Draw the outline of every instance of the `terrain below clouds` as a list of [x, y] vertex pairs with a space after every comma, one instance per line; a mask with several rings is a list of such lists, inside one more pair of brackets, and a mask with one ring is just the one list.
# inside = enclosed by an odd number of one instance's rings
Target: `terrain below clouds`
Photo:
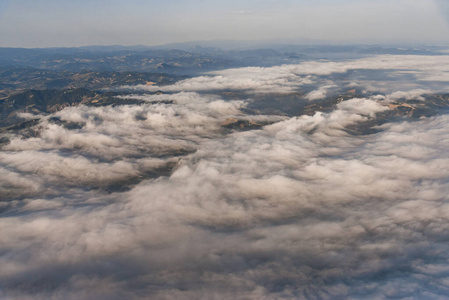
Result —
[[[448, 294], [449, 254], [447, 247], [449, 227], [449, 126], [449, 96], [447, 92], [448, 56], [382, 55], [343, 61], [313, 61], [270, 67], [251, 67], [221, 70], [168, 82], [114, 87], [109, 90], [64, 100], [57, 92], [27, 94], [26, 105], [19, 107], [20, 100], [8, 115], [16, 123], [4, 125], [0, 133], [0, 297], [6, 299], [322, 299], [442, 299]], [[69, 103], [51, 110], [58, 98]]]

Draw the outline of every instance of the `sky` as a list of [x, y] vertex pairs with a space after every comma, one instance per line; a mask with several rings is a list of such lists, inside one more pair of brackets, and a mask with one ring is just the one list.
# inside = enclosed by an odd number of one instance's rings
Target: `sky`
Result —
[[193, 0], [189, 1], [173, 0], [162, 1], [124, 0], [59, 1], [55, 0], [0, 0], [0, 47], [41, 47], [97, 45], [158, 45], [169, 43], [204, 40], [314, 39], [345, 43], [356, 42], [380, 43], [403, 42], [445, 43], [449, 41], [449, 10], [447, 2], [443, 0], [308, 0], [232, 0], [228, 1], [208, 0]]

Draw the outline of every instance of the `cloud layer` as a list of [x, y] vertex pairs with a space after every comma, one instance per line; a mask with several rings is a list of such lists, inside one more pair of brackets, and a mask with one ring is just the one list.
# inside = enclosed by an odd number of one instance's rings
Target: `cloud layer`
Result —
[[[318, 91], [309, 95], [308, 100], [314, 100], [324, 97], [323, 89], [333, 87], [336, 81], [339, 85], [358, 86], [376, 91], [395, 92], [400, 88], [412, 89], [427, 88], [432, 84], [446, 90], [445, 86], [449, 79], [449, 71], [447, 67], [449, 63], [449, 55], [434, 56], [402, 55], [382, 55], [346, 61], [307, 61], [298, 65], [285, 65], [266, 68], [262, 67], [251, 67], [211, 72], [206, 76], [201, 76], [180, 81], [172, 85], [164, 86], [153, 86], [141, 85], [129, 87], [124, 87], [124, 89], [140, 90], [154, 92], [158, 91], [169, 92], [194, 91], [194, 92], [231, 90], [244, 91], [255, 93], [288, 93], [316, 86]], [[371, 71], [365, 75], [362, 71]], [[343, 78], [340, 74], [346, 74]]]
[[[0, 221], [0, 297], [6, 299], [275, 299], [389, 299], [393, 298], [440, 299], [448, 294], [449, 270], [447, 244], [449, 228], [449, 153], [449, 116], [444, 114], [413, 121], [405, 119], [378, 126], [376, 134], [351, 135], [348, 129], [360, 126], [389, 110], [388, 103], [400, 98], [416, 99], [432, 90], [411, 90], [374, 97], [351, 99], [338, 103], [332, 112], [290, 117], [245, 115], [243, 111], [249, 99], [226, 101], [217, 96], [196, 92], [210, 89], [208, 82], [193, 91], [161, 95], [130, 95], [149, 102], [143, 105], [92, 108], [84, 107], [69, 108], [42, 119], [35, 129], [40, 135], [29, 139], [14, 138], [0, 151], [0, 190], [5, 200]], [[310, 69], [296, 65], [296, 74], [307, 76], [343, 72], [353, 67], [338, 63], [310, 63]], [[234, 131], [223, 128], [222, 123], [234, 118], [273, 123], [256, 130]], [[361, 69], [378, 66], [367, 62], [387, 59], [382, 57], [356, 62]], [[186, 82], [167, 87], [166, 91], [177, 92]], [[424, 62], [414, 62], [415, 68], [430, 69]], [[270, 78], [278, 77], [277, 68], [263, 70], [271, 73]], [[229, 78], [244, 70], [223, 71]], [[126, 190], [113, 190], [126, 181], [130, 182]], [[231, 84], [223, 83], [222, 90], [230, 89]], [[204, 78], [190, 80], [199, 85]], [[278, 82], [279, 91], [287, 86]]]

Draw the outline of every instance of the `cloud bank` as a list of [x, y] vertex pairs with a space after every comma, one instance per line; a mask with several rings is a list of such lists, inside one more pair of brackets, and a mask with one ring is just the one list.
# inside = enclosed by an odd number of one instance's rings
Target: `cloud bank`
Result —
[[[43, 118], [34, 129], [39, 133], [36, 137], [24, 139], [17, 136], [0, 151], [2, 210], [0, 221], [0, 297], [6, 299], [296, 299], [442, 299], [448, 294], [449, 258], [447, 243], [449, 228], [449, 141], [448, 114], [442, 114], [414, 121], [405, 119], [377, 126], [375, 134], [351, 135], [349, 129], [365, 124], [391, 109], [388, 104], [396, 99], [417, 99], [433, 90], [408, 90], [376, 97], [357, 97], [338, 103], [333, 111], [290, 117], [271, 115], [246, 115], [243, 110], [251, 98], [226, 102], [218, 96], [198, 92], [211, 89], [203, 78], [192, 78], [189, 83], [202, 87], [189, 92], [178, 92], [185, 82], [165, 87], [174, 94], [122, 96], [146, 100], [143, 105], [90, 108], [84, 106], [69, 108]], [[273, 78], [287, 68], [307, 77], [351, 69], [344, 63], [309, 63], [262, 70]], [[234, 118], [272, 123], [258, 129], [243, 131], [225, 129], [222, 123]], [[413, 62], [423, 72], [440, 72], [432, 59], [428, 62]], [[380, 67], [370, 63], [386, 57], [352, 62], [361, 68]], [[242, 76], [245, 70], [228, 70], [225, 77]], [[222, 90], [230, 89], [232, 78], [223, 80]], [[288, 83], [278, 83], [279, 91], [288, 91]], [[391, 58], [392, 68], [406, 68]], [[113, 189], [127, 182], [127, 189]], [[402, 60], [413, 63], [408, 56]]]
[[[146, 85], [128, 86], [123, 87], [124, 90], [175, 92], [187, 91], [194, 92], [230, 90], [243, 91], [251, 93], [291, 93], [309, 87], [317, 86], [319, 96], [309, 94], [310, 100], [322, 98], [324, 86], [332, 87], [336, 82], [362, 86], [371, 90], [387, 92], [396, 92], [397, 88], [418, 89], [428, 88], [432, 84], [437, 84], [441, 89], [449, 80], [449, 71], [447, 67], [449, 63], [449, 56], [445, 55], [433, 56], [405, 55], [382, 55], [346, 61], [307, 61], [297, 65], [286, 65], [271, 67], [251, 67], [210, 72], [207, 76], [201, 76], [180, 81], [172, 85], [164, 86], [150, 86]], [[372, 73], [368, 75], [361, 73], [349, 74], [354, 71], [362, 72], [366, 70], [382, 72], [377, 79]], [[345, 78], [341, 74], [348, 74]]]

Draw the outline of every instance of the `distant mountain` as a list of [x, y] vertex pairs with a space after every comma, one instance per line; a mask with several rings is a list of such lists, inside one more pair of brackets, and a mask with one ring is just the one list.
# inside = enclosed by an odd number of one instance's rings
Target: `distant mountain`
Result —
[[149, 84], [163, 85], [170, 84], [187, 77], [160, 73], [168, 70], [160, 68], [158, 73], [125, 72], [103, 71], [83, 71], [79, 72], [47, 70], [28, 67], [0, 67], [0, 99], [9, 95], [31, 89], [65, 89], [84, 88], [94, 90], [126, 85]]
[[68, 107], [83, 104], [93, 106], [120, 105], [127, 104], [139, 104], [143, 101], [130, 99], [123, 99], [115, 98], [116, 94], [112, 92], [103, 93], [97, 92], [82, 88], [75, 89], [55, 90], [29, 90], [19, 94], [15, 94], [0, 101], [0, 128], [4, 128], [10, 126], [14, 129], [19, 125], [19, 130], [22, 123], [28, 124], [28, 121], [24, 121], [19, 115], [21, 113], [30, 113], [35, 115], [53, 113]]
[[357, 57], [374, 54], [403, 54], [440, 55], [439, 48], [431, 47], [407, 47], [343, 45], [292, 44], [278, 44], [251, 46], [241, 48], [224, 50], [218, 47], [208, 46], [206, 42], [197, 44], [193, 43], [176, 44], [179, 48], [165, 48], [169, 46], [152, 47], [140, 46], [89, 46], [77, 48], [38, 48], [34, 49], [12, 48], [0, 48], [0, 68], [10, 68], [14, 67], [39, 69], [43, 70], [77, 72], [85, 71], [106, 72], [161, 72], [172, 74], [183, 74], [194, 75], [207, 71], [250, 66], [261, 66], [266, 67], [283, 64], [294, 64], [309, 59], [338, 58]]
[[164, 50], [118, 50], [112, 47], [108, 50], [94, 51], [95, 47], [91, 49], [87, 48], [59, 48], [37, 49], [0, 48], [0, 67], [28, 67], [47, 70], [78, 72], [85, 70], [96, 71], [114, 71], [153, 72], [159, 68], [161, 64], [176, 66], [176, 68], [171, 71], [177, 73], [190, 73], [194, 70], [208, 70], [242, 66], [241, 62], [235, 61], [229, 59], [218, 55], [213, 56], [204, 54], [193, 53], [175, 49], [166, 51]]
[[[285, 55], [279, 51], [267, 48], [261, 49], [231, 50], [227, 51], [216, 48], [204, 48], [200, 46], [195, 46], [189, 51], [181, 49], [166, 49], [150, 48], [143, 46], [128, 47], [118, 46], [90, 46], [78, 48], [41, 48], [33, 49], [11, 48], [0, 48], [0, 68], [10, 68], [14, 67], [27, 68], [34, 68], [43, 70], [76, 72], [87, 71], [101, 72], [105, 71], [114, 72], [159, 72], [162, 68], [166, 73], [175, 74], [195, 74], [207, 71], [250, 66], [270, 66], [288, 63], [299, 63], [301, 55]], [[256, 59], [248, 60], [248, 56]]]

